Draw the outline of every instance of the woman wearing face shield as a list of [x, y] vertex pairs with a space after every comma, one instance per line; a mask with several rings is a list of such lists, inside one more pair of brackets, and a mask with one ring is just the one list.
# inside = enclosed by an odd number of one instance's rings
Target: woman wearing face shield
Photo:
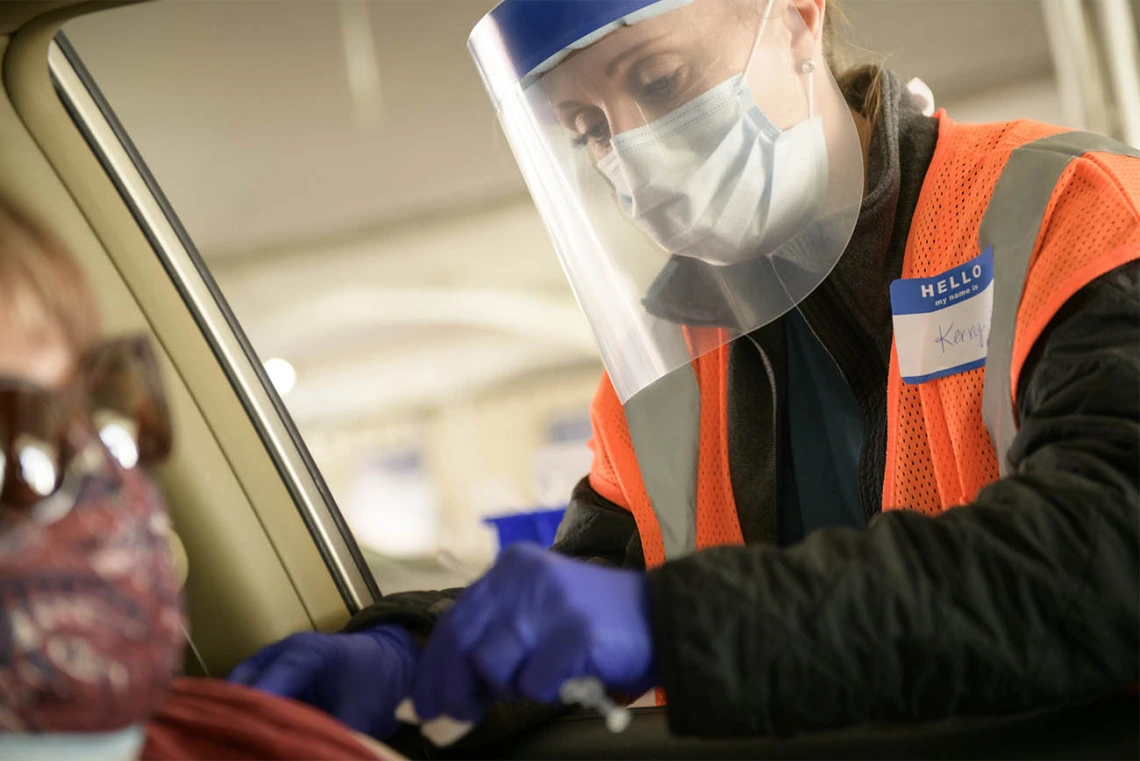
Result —
[[[926, 117], [892, 73], [865, 70], [834, 79], [828, 60], [830, 10], [824, 0], [505, 0], [480, 21], [469, 43], [521, 169], [598, 341], [607, 371], [593, 404], [595, 464], [575, 492], [553, 551], [511, 549], [449, 608], [458, 591], [391, 596], [354, 619], [350, 636], [305, 635], [256, 658], [238, 678], [257, 685], [264, 671], [290, 666], [286, 695], [349, 682], [350, 663], [379, 657], [362, 641], [400, 627], [430, 638], [403, 683], [401, 715], [442, 745], [456, 739], [498, 699], [557, 702], [567, 681], [590, 676], [629, 696], [659, 687], [674, 732], [714, 736], [794, 733], [875, 721], [1016, 712], [1120, 692], [1140, 680], [1137, 568], [1140, 464], [1140, 161], [1137, 151], [1102, 137], [1031, 122], [960, 125], [944, 113]], [[346, 695], [369, 697], [346, 688], [323, 691], [319, 705], [338, 714]]]

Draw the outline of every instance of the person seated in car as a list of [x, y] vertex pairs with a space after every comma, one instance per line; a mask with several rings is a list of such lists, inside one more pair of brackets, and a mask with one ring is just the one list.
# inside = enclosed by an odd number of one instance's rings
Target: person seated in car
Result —
[[175, 678], [183, 653], [184, 627], [181, 580], [172, 559], [169, 526], [161, 492], [145, 473], [171, 451], [171, 430], [154, 351], [145, 337], [101, 339], [98, 307], [79, 266], [65, 248], [7, 200], [0, 198], [0, 759], [283, 759], [398, 758], [313, 708], [218, 680]]

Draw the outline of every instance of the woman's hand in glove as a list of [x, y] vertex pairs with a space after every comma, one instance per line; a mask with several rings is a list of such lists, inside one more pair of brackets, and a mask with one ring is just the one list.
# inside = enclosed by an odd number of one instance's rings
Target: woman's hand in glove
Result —
[[[596, 677], [608, 687], [637, 695], [657, 685], [645, 574], [600, 566], [566, 558], [531, 545], [514, 545], [503, 552], [493, 569], [466, 591], [440, 620], [424, 650], [411, 692], [414, 712], [405, 707], [401, 714], [425, 722], [424, 733], [441, 744], [452, 741], [481, 716], [491, 699], [523, 699], [559, 703], [561, 685], [571, 678]], [[449, 729], [430, 733], [431, 722], [441, 717]]]

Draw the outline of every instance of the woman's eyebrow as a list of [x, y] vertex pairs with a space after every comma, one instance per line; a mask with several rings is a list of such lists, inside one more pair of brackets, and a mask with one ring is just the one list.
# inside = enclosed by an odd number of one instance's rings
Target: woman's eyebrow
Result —
[[644, 41], [624, 51], [609, 62], [605, 70], [606, 77], [612, 78], [617, 68], [624, 60], [640, 51], [647, 46], [656, 42], [667, 36], [666, 33]]
[[555, 105], [555, 110], [561, 114], [568, 111], [576, 111], [583, 108], [583, 103], [573, 100], [566, 100]]

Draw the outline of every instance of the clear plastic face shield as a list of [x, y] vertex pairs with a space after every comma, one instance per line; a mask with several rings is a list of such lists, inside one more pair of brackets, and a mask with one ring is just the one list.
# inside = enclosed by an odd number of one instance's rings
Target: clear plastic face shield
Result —
[[[861, 147], [853, 118], [825, 63], [818, 34], [807, 27], [795, 0], [663, 0], [659, 2], [584, 0], [507, 0], [478, 24], [469, 43], [529, 189], [546, 224], [573, 289], [597, 337], [603, 360], [622, 402], [680, 366], [783, 315], [811, 293], [829, 275], [848, 243], [858, 214], [864, 179]], [[554, 50], [542, 49], [542, 34], [570, 35], [574, 40], [553, 40]], [[549, 20], [555, 6], [569, 8], [562, 16]], [[531, 33], [522, 53], [517, 39]]]

